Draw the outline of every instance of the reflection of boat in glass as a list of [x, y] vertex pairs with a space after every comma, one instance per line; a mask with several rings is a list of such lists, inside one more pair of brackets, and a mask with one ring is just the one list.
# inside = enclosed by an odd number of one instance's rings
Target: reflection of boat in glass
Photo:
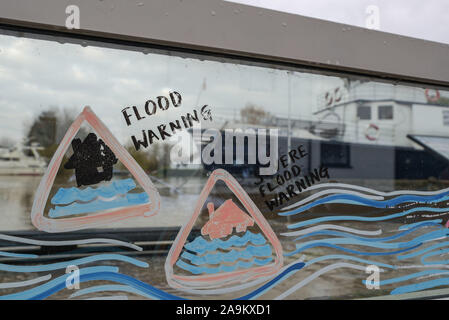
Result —
[[[30, 146], [23, 146], [19, 144], [12, 148], [4, 149], [0, 151], [0, 175], [43, 175], [47, 166], [45, 160], [39, 156], [38, 150], [43, 148], [37, 146], [35, 143]], [[29, 156], [27, 151], [31, 151], [29, 153]]]
[[[348, 87], [324, 94], [317, 105], [321, 107], [310, 117], [295, 118], [286, 116], [272, 115], [259, 123], [248, 124], [236, 121], [229, 121], [225, 129], [273, 128], [279, 130], [278, 151], [280, 156], [301, 145], [308, 151], [308, 156], [301, 161], [302, 172], [306, 173], [320, 166], [326, 166], [332, 170], [332, 178], [355, 179], [384, 179], [388, 180], [407, 179], [449, 179], [449, 107], [444, 100], [436, 101], [435, 96], [441, 97], [439, 93], [432, 95], [429, 91], [418, 88], [401, 88], [375, 83], [355, 83]], [[222, 168], [236, 174], [241, 174], [245, 179], [257, 173], [257, 165], [212, 164], [203, 166], [208, 170]], [[232, 150], [223, 144], [223, 160], [227, 152], [235, 152], [236, 145]], [[247, 154], [247, 139], [245, 139], [245, 159]], [[208, 140], [201, 143], [207, 144]]]

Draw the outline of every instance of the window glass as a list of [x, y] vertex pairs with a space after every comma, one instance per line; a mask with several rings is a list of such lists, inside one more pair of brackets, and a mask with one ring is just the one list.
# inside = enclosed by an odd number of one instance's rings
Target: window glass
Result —
[[[0, 239], [5, 269], [1, 269], [2, 297], [62, 299], [103, 297], [217, 299], [251, 298], [259, 299], [354, 298], [394, 295], [401, 293], [427, 294], [423, 289], [446, 289], [445, 276], [441, 273], [447, 241], [449, 161], [448, 155], [449, 135], [445, 121], [449, 107], [447, 90], [389, 83], [379, 79], [202, 54], [144, 47], [133, 44], [118, 44], [9, 31], [0, 32], [0, 188]], [[85, 280], [77, 290], [75, 281], [64, 287], [68, 266], [76, 267], [106, 287]], [[391, 122], [371, 118], [371, 109], [379, 105], [385, 106], [378, 119], [395, 115]], [[7, 285], [25, 281], [32, 286], [11, 288]], [[130, 287], [115, 287], [126, 280]]]
[[321, 143], [321, 162], [323, 166], [330, 167], [350, 167], [350, 149], [348, 145], [338, 144]]
[[393, 119], [393, 106], [379, 106], [378, 109], [378, 119], [381, 120], [389, 120]]
[[360, 120], [370, 120], [371, 118], [371, 107], [369, 106], [358, 106], [357, 109], [357, 115]]
[[443, 112], [443, 123], [445, 126], [449, 126], [449, 110], [445, 110], [441, 111]]

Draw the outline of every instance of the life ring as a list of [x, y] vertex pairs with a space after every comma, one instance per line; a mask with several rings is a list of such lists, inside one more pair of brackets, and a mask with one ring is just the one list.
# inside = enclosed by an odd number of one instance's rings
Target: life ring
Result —
[[430, 89], [426, 89], [425, 92], [426, 100], [427, 98], [428, 102], [437, 102], [440, 98], [440, 94], [438, 90], [435, 90], [435, 95], [430, 95], [429, 93]]
[[[366, 128], [365, 133], [365, 138], [371, 141], [375, 141], [379, 138], [380, 132], [379, 127], [375, 124], [371, 124]], [[374, 129], [375, 133], [373, 136], [372, 132]]]
[[338, 103], [342, 100], [342, 91], [341, 93], [340, 87], [337, 87], [334, 92], [334, 94], [335, 102]]

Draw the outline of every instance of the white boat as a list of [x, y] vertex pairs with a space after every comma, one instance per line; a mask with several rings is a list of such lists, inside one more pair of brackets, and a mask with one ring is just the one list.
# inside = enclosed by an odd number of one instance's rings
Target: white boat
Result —
[[[43, 149], [35, 144], [28, 146], [23, 146], [19, 144], [12, 148], [0, 148], [0, 175], [43, 175], [47, 166], [46, 161], [39, 156], [38, 149]], [[32, 155], [30, 156], [25, 153], [26, 150], [30, 150]]]
[[[398, 179], [417, 180], [433, 178], [445, 180], [449, 180], [449, 104], [439, 103], [440, 93], [435, 90], [427, 90], [419, 88], [408, 88], [376, 83], [361, 83], [355, 82], [320, 95], [317, 102], [318, 110], [308, 117], [297, 118], [286, 116], [273, 115], [257, 125], [239, 122], [238, 119], [227, 122], [226, 129], [242, 129], [260, 127], [278, 129], [279, 155], [285, 154], [291, 149], [303, 144], [309, 155], [302, 165], [305, 172], [324, 165], [332, 170], [333, 178], [350, 179], [387, 179], [393, 181]], [[237, 174], [251, 169], [252, 165], [203, 165], [208, 171], [220, 167]], [[223, 149], [223, 159], [227, 150]]]

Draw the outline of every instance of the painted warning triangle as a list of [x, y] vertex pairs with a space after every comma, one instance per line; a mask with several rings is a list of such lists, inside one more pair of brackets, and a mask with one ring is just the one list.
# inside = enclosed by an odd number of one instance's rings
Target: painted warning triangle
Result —
[[[165, 263], [166, 280], [171, 287], [179, 289], [190, 289], [217, 288], [237, 282], [247, 282], [257, 278], [270, 276], [278, 272], [283, 265], [283, 254], [281, 244], [271, 227], [260, 211], [245, 191], [233, 176], [223, 169], [218, 169], [212, 172], [198, 199], [195, 209], [190, 219], [180, 230], [170, 250]], [[238, 258], [242, 257], [243, 251], [227, 251], [225, 259], [231, 258], [236, 264], [222, 268], [215, 268], [199, 269], [198, 265], [207, 264], [217, 264], [217, 256], [223, 257], [223, 253], [204, 255], [205, 251], [201, 249], [207, 246], [212, 246], [211, 253], [215, 244], [219, 245], [225, 243], [220, 239], [243, 242], [254, 236], [256, 240], [268, 241], [269, 254], [274, 250], [275, 259], [270, 258], [271, 263], [247, 266], [242, 268], [235, 268]], [[242, 210], [230, 199], [226, 200], [219, 208], [215, 209], [212, 203], [206, 204], [209, 212], [209, 220], [201, 229], [201, 235], [212, 240], [208, 241], [202, 237], [198, 237], [194, 241], [186, 243], [188, 237], [204, 206], [215, 184], [221, 179], [241, 203], [248, 214]], [[263, 233], [255, 235], [246, 230], [256, 224]], [[185, 270], [194, 270], [189, 274], [174, 273], [175, 265]], [[239, 234], [247, 231], [243, 237], [230, 237], [234, 228]], [[184, 263], [180, 264], [181, 258], [190, 259], [191, 264]], [[262, 250], [264, 245], [257, 248]]]
[[[64, 232], [90, 228], [121, 220], [138, 216], [152, 216], [158, 213], [160, 206], [160, 195], [149, 177], [128, 152], [118, 141], [104, 124], [89, 107], [85, 107], [81, 113], [70, 126], [52, 158], [36, 192], [31, 213], [31, 220], [33, 224], [37, 229], [48, 232]], [[71, 145], [73, 139], [81, 127], [83, 123], [88, 123], [115, 156], [129, 171], [137, 181], [148, 196], [146, 202], [113, 209], [105, 210], [94, 210], [87, 215], [67, 218], [59, 218], [55, 219], [44, 216], [45, 207], [52, 187], [59, 168], [68, 149]]]

